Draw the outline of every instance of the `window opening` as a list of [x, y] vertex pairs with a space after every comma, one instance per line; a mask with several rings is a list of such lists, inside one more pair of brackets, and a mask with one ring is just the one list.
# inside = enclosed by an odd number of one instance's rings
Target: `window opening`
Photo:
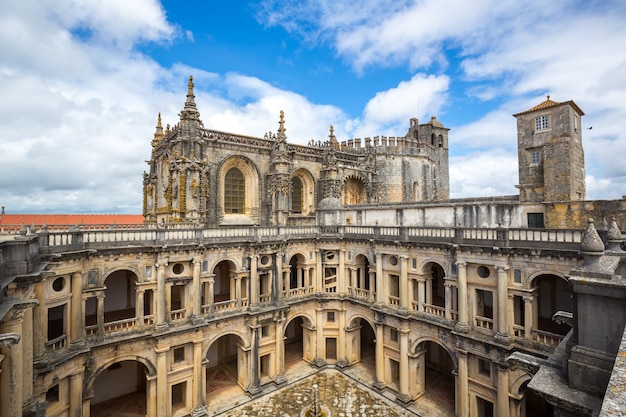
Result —
[[224, 181], [224, 210], [226, 214], [233, 214], [244, 213], [245, 189], [245, 179], [242, 171], [237, 168], [231, 168], [226, 173]]

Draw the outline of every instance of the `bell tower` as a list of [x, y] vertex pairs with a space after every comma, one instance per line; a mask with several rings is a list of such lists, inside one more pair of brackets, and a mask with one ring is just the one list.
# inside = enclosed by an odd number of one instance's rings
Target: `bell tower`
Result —
[[516, 187], [520, 190], [520, 202], [556, 202], [585, 200], [585, 178], [584, 155], [582, 144], [581, 117], [585, 114], [573, 101], [555, 102], [548, 95], [546, 100], [531, 109], [513, 115], [517, 120], [519, 183]]

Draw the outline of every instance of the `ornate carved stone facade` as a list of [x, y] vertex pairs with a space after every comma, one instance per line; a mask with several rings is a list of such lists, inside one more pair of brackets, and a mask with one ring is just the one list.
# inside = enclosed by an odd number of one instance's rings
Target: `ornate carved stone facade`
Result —
[[158, 118], [148, 173], [144, 177], [144, 225], [55, 229], [40, 225], [17, 227], [18, 234], [0, 234], [0, 417], [37, 416], [95, 416], [114, 402], [132, 401], [139, 415], [170, 417], [217, 415], [262, 394], [284, 388], [323, 369], [333, 368], [361, 387], [394, 400], [393, 407], [407, 415], [429, 415], [435, 406], [439, 415], [466, 417], [590, 416], [599, 411], [618, 350], [626, 321], [623, 247], [624, 201], [597, 202], [592, 209], [601, 216], [616, 213], [603, 237], [591, 222], [584, 228], [535, 227], [540, 215], [560, 226], [560, 207], [515, 196], [448, 201], [447, 130], [434, 118], [424, 125], [411, 118], [408, 134], [400, 138], [354, 139], [340, 144], [331, 128], [328, 142], [303, 146], [287, 144], [284, 114], [280, 115], [278, 133], [255, 138], [205, 130], [196, 109], [191, 78], [180, 122], [164, 131]]
[[[294, 176], [304, 175], [311, 179], [305, 192], [312, 194], [310, 215], [324, 198], [337, 198], [345, 205], [376, 203], [429, 202], [449, 199], [448, 156], [448, 129], [435, 119], [421, 125], [413, 118], [406, 136], [353, 139], [339, 143], [334, 134], [332, 126], [328, 142], [312, 142], [307, 146], [288, 144], [284, 116], [281, 111], [278, 133], [256, 138], [204, 129], [195, 104], [191, 77], [185, 105], [180, 114], [180, 121], [164, 134], [159, 117], [153, 140], [149, 172], [145, 174], [144, 195], [146, 221], [154, 223], [183, 222], [195, 222], [213, 226], [226, 223], [269, 224], [297, 224], [305, 220], [299, 210], [293, 210], [291, 181]], [[247, 212], [258, 213], [245, 219], [225, 212], [220, 196], [221, 183], [220, 168], [234, 155], [247, 160], [251, 173], [244, 172], [247, 188], [258, 189], [258, 198], [246, 196]], [[192, 185], [204, 182], [207, 186], [194, 192]]]

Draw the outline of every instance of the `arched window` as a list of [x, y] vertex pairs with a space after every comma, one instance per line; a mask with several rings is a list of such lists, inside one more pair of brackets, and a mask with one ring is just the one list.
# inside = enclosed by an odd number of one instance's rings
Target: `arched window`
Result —
[[343, 204], [346, 205], [362, 204], [366, 202], [367, 195], [365, 186], [362, 180], [358, 178], [348, 178], [345, 182], [343, 188]]
[[225, 214], [231, 214], [244, 213], [245, 191], [245, 179], [241, 170], [235, 167], [233, 167], [227, 171], [224, 180], [224, 210]]
[[303, 185], [302, 181], [297, 175], [292, 178], [292, 185], [291, 204], [292, 212], [295, 214], [301, 214], [303, 210]]

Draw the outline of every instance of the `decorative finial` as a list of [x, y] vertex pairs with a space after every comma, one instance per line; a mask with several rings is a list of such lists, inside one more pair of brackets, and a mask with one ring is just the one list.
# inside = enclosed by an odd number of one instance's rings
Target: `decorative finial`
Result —
[[285, 132], [286, 130], [284, 126], [285, 123], [284, 118], [284, 112], [282, 109], [280, 112], [279, 128], [279, 132]]
[[191, 75], [189, 76], [188, 87], [188, 91], [187, 95], [189, 96], [193, 96], [193, 87], [194, 89], [193, 76]]
[[588, 253], [603, 253], [605, 249], [604, 243], [602, 241], [594, 225], [594, 219], [588, 219], [588, 223], [587, 228], [583, 234], [581, 241], [581, 251]]
[[196, 109], [195, 97], [193, 89], [194, 89], [193, 76], [189, 75], [188, 90], [184, 107], [183, 111], [186, 117], [190, 117], [196, 119], [199, 115]]
[[161, 115], [160, 112], [158, 113], [157, 124], [153, 138], [152, 145], [153, 147], [157, 145], [163, 138], [164, 137], [161, 119]]
[[548, 102], [550, 100], [550, 96], [548, 93], [547, 98]]

